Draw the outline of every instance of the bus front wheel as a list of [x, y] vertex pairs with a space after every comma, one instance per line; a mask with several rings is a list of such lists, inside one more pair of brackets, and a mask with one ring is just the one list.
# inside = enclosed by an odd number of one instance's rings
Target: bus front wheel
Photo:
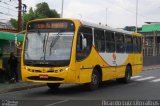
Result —
[[59, 88], [60, 84], [61, 83], [47, 83], [47, 86], [52, 90], [57, 90]]
[[87, 85], [89, 89], [90, 90], [94, 90], [98, 88], [99, 86], [100, 80], [100, 76], [97, 69], [94, 69], [92, 73], [91, 80], [91, 82], [87, 84]]

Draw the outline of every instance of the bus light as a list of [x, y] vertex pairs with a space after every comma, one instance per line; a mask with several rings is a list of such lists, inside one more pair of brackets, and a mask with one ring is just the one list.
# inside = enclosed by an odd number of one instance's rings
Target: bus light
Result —
[[25, 69], [27, 70], [28, 69], [25, 65], [24, 68]]
[[65, 68], [65, 69], [67, 72], [69, 68]]

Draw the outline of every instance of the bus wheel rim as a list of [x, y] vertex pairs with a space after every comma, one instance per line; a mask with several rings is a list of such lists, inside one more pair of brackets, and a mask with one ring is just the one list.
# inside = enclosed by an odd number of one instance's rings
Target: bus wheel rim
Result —
[[98, 83], [97, 75], [93, 74], [92, 79], [92, 84], [95, 85]]
[[127, 75], [127, 80], [130, 80], [130, 72], [128, 70]]

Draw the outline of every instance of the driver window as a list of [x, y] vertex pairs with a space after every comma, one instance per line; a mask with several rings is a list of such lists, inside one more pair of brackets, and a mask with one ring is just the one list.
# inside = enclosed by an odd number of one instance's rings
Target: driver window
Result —
[[92, 29], [87, 27], [81, 27], [78, 33], [77, 39], [76, 54], [76, 60], [81, 60], [86, 58], [90, 53], [92, 45]]

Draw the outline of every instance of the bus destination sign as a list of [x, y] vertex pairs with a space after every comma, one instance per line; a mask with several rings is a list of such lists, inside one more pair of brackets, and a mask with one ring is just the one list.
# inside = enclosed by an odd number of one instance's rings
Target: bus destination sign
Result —
[[28, 30], [41, 29], [66, 29], [64, 30], [68, 29], [72, 30], [71, 29], [73, 30], [74, 29], [74, 25], [73, 22], [69, 21], [45, 21], [41, 22], [30, 22], [32, 23], [28, 24], [28, 28], [27, 26]]
[[63, 28], [67, 28], [67, 24], [65, 23], [60, 22], [58, 23], [36, 23], [38, 24], [34, 27], [37, 27], [37, 29], [42, 29], [55, 28], [59, 28], [57, 29], [61, 28], [59, 29]]

